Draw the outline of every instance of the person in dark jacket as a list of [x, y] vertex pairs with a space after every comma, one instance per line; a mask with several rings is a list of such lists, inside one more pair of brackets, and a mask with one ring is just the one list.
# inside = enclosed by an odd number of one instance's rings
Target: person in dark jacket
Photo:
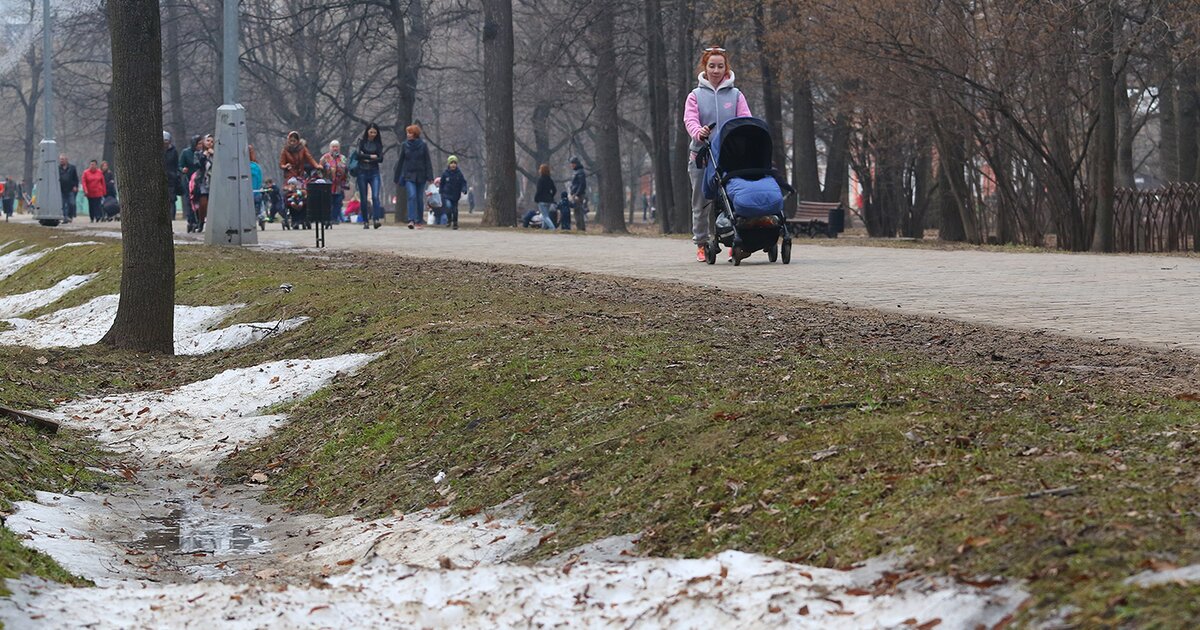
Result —
[[422, 215], [423, 195], [426, 186], [433, 178], [432, 167], [428, 147], [421, 138], [421, 128], [417, 125], [410, 125], [405, 129], [407, 138], [401, 147], [394, 175], [394, 182], [397, 186], [404, 185], [407, 194], [408, 226], [410, 230], [419, 225], [424, 225], [424, 219]]
[[164, 130], [163, 135], [163, 163], [166, 179], [169, 203], [169, 209], [173, 222], [177, 217], [176, 202], [179, 190], [179, 154], [173, 143], [171, 134]]
[[585, 221], [586, 213], [586, 198], [587, 186], [586, 175], [579, 157], [572, 157], [570, 161], [573, 171], [573, 175], [570, 187], [570, 191], [571, 203], [574, 209], [576, 228], [579, 231], [586, 231]]
[[104, 175], [105, 187], [105, 197], [111, 197], [115, 198], [117, 195], [117, 190], [114, 172], [107, 161], [102, 161], [100, 164], [100, 169]]
[[69, 223], [76, 217], [76, 197], [80, 184], [79, 174], [75, 166], [69, 163], [66, 155], [62, 153], [59, 157], [59, 181], [62, 198], [62, 204], [64, 223]]
[[550, 167], [547, 163], [539, 166], [539, 176], [534, 199], [541, 213], [543, 229], [555, 229], [555, 224], [551, 218], [550, 213], [552, 207], [555, 201], [555, 195], [557, 192], [557, 188], [550, 174]]
[[5, 176], [3, 180], [3, 191], [0, 195], [0, 203], [2, 203], [3, 212], [5, 216], [5, 221], [9, 221], [13, 214], [15, 201], [18, 195], [17, 185], [10, 177]]
[[[368, 124], [358, 144], [357, 151], [357, 184], [361, 201], [360, 212], [364, 229], [369, 229], [372, 220], [377, 230], [380, 226], [384, 211], [380, 202], [381, 192], [380, 168], [383, 152], [382, 140], [378, 126], [373, 122]], [[373, 195], [368, 198], [368, 188]]]
[[194, 232], [197, 222], [191, 192], [191, 180], [193, 175], [200, 167], [196, 152], [202, 152], [204, 137], [200, 135], [196, 135], [191, 138], [189, 146], [182, 151], [179, 158], [180, 178], [180, 188], [183, 199], [184, 212], [187, 223], [187, 232]]
[[558, 224], [560, 230], [567, 231], [571, 229], [571, 203], [568, 197], [568, 191], [561, 191], [561, 197], [557, 204], [557, 209], [559, 221]]
[[448, 214], [448, 225], [453, 229], [458, 230], [458, 204], [461, 197], [468, 190], [468, 184], [458, 165], [458, 158], [452, 154], [448, 159], [446, 169], [441, 176], [439, 190], [442, 199], [444, 212]]

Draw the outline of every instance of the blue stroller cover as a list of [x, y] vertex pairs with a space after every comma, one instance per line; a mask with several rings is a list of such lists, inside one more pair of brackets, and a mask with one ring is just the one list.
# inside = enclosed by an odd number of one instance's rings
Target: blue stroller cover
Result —
[[765, 121], [750, 117], [742, 117], [727, 120], [711, 138], [711, 157], [706, 167], [703, 187], [705, 198], [712, 199], [718, 195], [719, 179], [732, 175], [724, 188], [736, 216], [750, 218], [782, 214], [784, 197], [774, 174], [772, 160], [773, 147], [769, 129]]

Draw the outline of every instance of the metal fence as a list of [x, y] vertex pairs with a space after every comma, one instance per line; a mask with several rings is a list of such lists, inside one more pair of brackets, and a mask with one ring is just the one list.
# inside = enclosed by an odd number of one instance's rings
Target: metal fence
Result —
[[1200, 251], [1200, 183], [1175, 183], [1158, 189], [1145, 191], [1120, 187], [1115, 192], [1114, 210], [1116, 226], [1116, 250], [1123, 252], [1149, 252]]

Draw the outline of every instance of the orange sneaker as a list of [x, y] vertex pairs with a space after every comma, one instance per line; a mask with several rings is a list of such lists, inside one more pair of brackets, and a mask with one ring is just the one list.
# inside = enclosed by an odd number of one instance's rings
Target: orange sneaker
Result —
[[697, 262], [707, 262], [706, 249], [704, 245], [699, 245], [697, 251]]

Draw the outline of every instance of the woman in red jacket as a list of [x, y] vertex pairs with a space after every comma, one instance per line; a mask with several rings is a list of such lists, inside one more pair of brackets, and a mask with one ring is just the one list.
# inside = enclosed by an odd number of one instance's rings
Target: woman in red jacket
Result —
[[280, 168], [284, 171], [283, 182], [294, 177], [303, 180], [306, 174], [306, 167], [314, 169], [320, 168], [320, 164], [316, 161], [303, 141], [297, 131], [290, 131], [287, 136], [287, 143], [280, 156]]
[[97, 222], [103, 219], [102, 205], [101, 203], [106, 191], [106, 187], [104, 173], [98, 168], [96, 160], [91, 160], [88, 167], [82, 174], [81, 183], [85, 195], [87, 199], [90, 222]]

